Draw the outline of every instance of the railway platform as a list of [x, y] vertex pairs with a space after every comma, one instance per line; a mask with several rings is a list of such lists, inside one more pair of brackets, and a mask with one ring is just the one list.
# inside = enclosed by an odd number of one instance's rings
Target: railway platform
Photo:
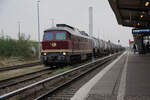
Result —
[[101, 71], [92, 79], [77, 91], [75, 95], [70, 99], [73, 100], [150, 100], [150, 78], [149, 80], [150, 72], [150, 54], [141, 55], [132, 53], [133, 52], [127, 51], [106, 67]]

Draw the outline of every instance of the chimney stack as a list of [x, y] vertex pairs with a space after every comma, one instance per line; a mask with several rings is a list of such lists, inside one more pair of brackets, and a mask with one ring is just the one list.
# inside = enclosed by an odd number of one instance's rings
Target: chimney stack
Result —
[[93, 7], [89, 7], [89, 36], [93, 37], [92, 36], [93, 32]]

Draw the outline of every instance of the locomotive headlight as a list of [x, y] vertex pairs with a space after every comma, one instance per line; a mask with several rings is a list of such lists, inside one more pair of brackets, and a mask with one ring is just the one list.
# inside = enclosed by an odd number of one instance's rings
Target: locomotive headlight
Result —
[[64, 57], [66, 54], [66, 52], [63, 52]]
[[45, 56], [48, 54], [45, 52], [42, 54]]

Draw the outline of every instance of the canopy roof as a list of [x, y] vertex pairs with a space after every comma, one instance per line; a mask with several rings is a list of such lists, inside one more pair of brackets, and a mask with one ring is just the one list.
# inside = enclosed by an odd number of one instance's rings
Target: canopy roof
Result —
[[108, 0], [110, 4], [110, 5], [114, 12], [116, 16], [118, 23], [118, 24], [129, 27], [142, 28], [150, 28], [150, 0]]

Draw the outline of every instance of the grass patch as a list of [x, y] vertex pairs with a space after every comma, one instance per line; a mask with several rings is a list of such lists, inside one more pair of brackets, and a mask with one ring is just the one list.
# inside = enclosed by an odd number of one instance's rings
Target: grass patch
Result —
[[46, 68], [45, 67], [40, 65], [41, 66], [27, 68], [24, 69], [12, 70], [6, 72], [2, 72], [0, 75], [0, 80], [4, 80], [7, 79], [18, 76], [30, 73], [42, 70], [43, 69], [48, 69]]
[[11, 57], [9, 58], [0, 58], [0, 68], [11, 66], [19, 65], [32, 63], [39, 62], [41, 61], [38, 59], [31, 58], [29, 59], [24, 60], [26, 59], [22, 59], [15, 57]]

